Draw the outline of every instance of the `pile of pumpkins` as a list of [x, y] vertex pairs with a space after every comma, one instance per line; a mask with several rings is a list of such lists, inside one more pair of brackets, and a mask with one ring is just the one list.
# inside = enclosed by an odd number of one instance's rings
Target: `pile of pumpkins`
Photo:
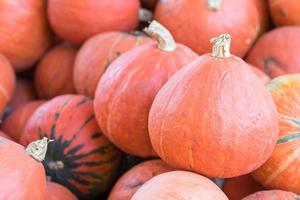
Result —
[[105, 199], [112, 200], [235, 200], [300, 199], [300, 159], [300, 0], [103, 0], [1, 0], [0, 5], [0, 113], [1, 117], [0, 146], [0, 199], [15, 200], [85, 200]]

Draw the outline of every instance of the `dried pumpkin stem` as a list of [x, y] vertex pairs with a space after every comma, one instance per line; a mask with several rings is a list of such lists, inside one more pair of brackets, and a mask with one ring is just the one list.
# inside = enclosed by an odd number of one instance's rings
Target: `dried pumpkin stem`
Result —
[[154, 39], [158, 41], [158, 48], [164, 51], [174, 51], [176, 48], [176, 44], [170, 32], [163, 26], [159, 23], [157, 21], [153, 20], [148, 27], [143, 30]]
[[49, 139], [45, 137], [44, 138], [32, 142], [27, 146], [26, 150], [25, 150], [27, 154], [31, 156], [36, 160], [40, 162], [42, 162], [45, 158], [47, 150], [48, 143], [54, 141]]
[[207, 8], [213, 10], [218, 11], [216, 10], [220, 10], [222, 2], [222, 0], [207, 0]]
[[140, 9], [139, 10], [139, 21], [146, 22], [148, 22], [152, 20], [153, 19], [153, 15], [151, 11], [150, 11], [146, 9], [142, 8]]
[[231, 56], [230, 51], [231, 36], [228, 34], [221, 34], [220, 36], [216, 38], [212, 38], [210, 41], [213, 45], [212, 52], [212, 56], [214, 57], [223, 58], [227, 58]]

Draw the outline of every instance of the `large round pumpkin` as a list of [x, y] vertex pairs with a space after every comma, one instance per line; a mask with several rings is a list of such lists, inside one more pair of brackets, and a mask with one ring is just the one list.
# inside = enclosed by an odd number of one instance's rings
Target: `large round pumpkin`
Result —
[[268, 0], [269, 2], [269, 6], [271, 13], [272, 19], [275, 25], [279, 26], [296, 25], [300, 26], [300, 16], [299, 18], [300, 8], [299, 1], [297, 0]]
[[1, 34], [0, 41], [0, 53], [2, 53], [10, 60], [16, 71], [21, 71], [28, 68], [34, 64], [42, 55], [51, 44], [51, 38], [52, 36], [46, 18], [46, 0], [0, 0], [0, 11], [1, 15], [0, 20], [0, 30]]
[[266, 190], [268, 191], [263, 191], [257, 192], [242, 199], [243, 200], [298, 200], [300, 197], [300, 196], [297, 195], [291, 192], [279, 190]]
[[291, 27], [287, 27], [277, 28], [265, 34], [259, 39], [250, 52], [246, 59], [246, 61], [262, 70], [272, 78], [285, 74], [290, 73], [296, 73], [300, 72], [300, 58], [298, 55], [298, 51], [300, 51], [300, 27]]
[[271, 154], [275, 146], [278, 135], [278, 114], [271, 96], [262, 83], [247, 64], [239, 58], [229, 54], [230, 35], [223, 34], [216, 38], [211, 39], [214, 44], [212, 54], [205, 54], [175, 74], [163, 87], [158, 93], [152, 105], [149, 116], [149, 131], [152, 145], [157, 154], [170, 165], [181, 169], [190, 170], [212, 177], [227, 178], [246, 174], [256, 169], [264, 163]]
[[76, 196], [68, 190], [68, 189], [61, 185], [53, 182], [49, 182], [48, 180], [46, 190], [46, 199], [44, 200], [78, 200]]
[[45, 159], [44, 165], [47, 174], [50, 178], [50, 180], [61, 184], [65, 186], [73, 192], [80, 199], [86, 199], [93, 198], [100, 193], [106, 191], [111, 184], [111, 182], [115, 175], [120, 159], [120, 153], [102, 134], [95, 120], [93, 111], [92, 100], [82, 95], [63, 95], [55, 98], [45, 103], [36, 110], [27, 123], [21, 138], [21, 143], [25, 144], [38, 138], [46, 136], [54, 140], [48, 147], [48, 152]]
[[262, 28], [260, 24], [259, 10], [256, 4], [258, 0], [248, 0], [244, 1], [238, 0], [183, 0], [179, 1], [175, 0], [170, 0], [166, 1], [159, 1], [155, 11], [155, 19], [168, 28], [174, 37], [175, 41], [186, 45], [201, 55], [202, 54], [210, 52], [210, 46], [209, 39], [224, 32], [231, 34], [234, 39], [232, 46], [232, 52], [236, 55], [243, 57], [250, 48]]
[[271, 80], [267, 86], [269, 89], [277, 106], [277, 109], [280, 115], [279, 125], [280, 129], [279, 138], [276, 147], [271, 156], [265, 164], [256, 171], [253, 174], [256, 180], [266, 187], [274, 188], [300, 193], [300, 159], [299, 155], [300, 151], [300, 132], [299, 134], [300, 125], [300, 74], [294, 74], [292, 75], [285, 75]]
[[74, 82], [76, 89], [78, 93], [93, 97], [99, 80], [102, 75], [110, 64], [115, 59], [125, 52], [138, 46], [151, 42], [152, 40], [144, 35], [140, 34], [116, 32], [109, 32], [105, 33], [99, 34], [93, 37], [86, 41], [80, 49], [77, 56], [76, 55], [74, 70]]
[[49, 99], [59, 95], [66, 94], [75, 94], [75, 88], [73, 82], [73, 77], [72, 75], [74, 66], [74, 62], [77, 51], [77, 48], [65, 43], [56, 46], [47, 53], [41, 60], [36, 69], [35, 74], [35, 86], [39, 97]]
[[188, 200], [192, 199], [203, 200], [229, 200], [226, 196], [212, 181], [207, 178], [197, 174], [189, 172], [181, 171], [174, 171], [161, 174], [151, 179], [142, 186], [134, 195], [131, 200], [160, 200], [173, 199]]
[[158, 159], [154, 160], [146, 161], [135, 166], [128, 171], [117, 181], [109, 195], [108, 200], [130, 200], [131, 198], [138, 189], [146, 182], [155, 176], [166, 172], [173, 171], [174, 169], [166, 164], [162, 161]]
[[134, 30], [138, 24], [138, 13], [140, 6], [139, 0], [90, 0], [79, 0], [81, 1], [73, 0], [48, 0], [48, 13], [51, 26], [57, 35], [66, 40], [76, 43], [81, 43], [90, 37], [98, 33], [110, 31], [125, 31], [123, 32]]
[[179, 44], [175, 44], [172, 37], [166, 29], [154, 21], [147, 29], [154, 39], [155, 37], [160, 43], [147, 44], [123, 54], [110, 65], [106, 72], [100, 79], [95, 95], [94, 108], [97, 121], [105, 135], [118, 147], [127, 153], [144, 157], [148, 157], [156, 155], [152, 148], [148, 133], [148, 116], [151, 105], [155, 96], [164, 83], [180, 68], [197, 58], [197, 56], [191, 49]]

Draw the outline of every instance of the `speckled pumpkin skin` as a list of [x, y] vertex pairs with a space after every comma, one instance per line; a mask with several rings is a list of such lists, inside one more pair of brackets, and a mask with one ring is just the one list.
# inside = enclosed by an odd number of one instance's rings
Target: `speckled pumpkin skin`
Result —
[[248, 196], [242, 199], [243, 200], [298, 200], [300, 197], [300, 196], [297, 195], [291, 192], [284, 191], [278, 190], [270, 190], [266, 191], [261, 191]]

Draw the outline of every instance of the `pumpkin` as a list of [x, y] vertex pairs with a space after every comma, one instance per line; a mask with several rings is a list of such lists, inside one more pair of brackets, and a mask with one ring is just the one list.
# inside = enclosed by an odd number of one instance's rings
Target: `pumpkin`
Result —
[[270, 81], [270, 77], [261, 70], [255, 67], [250, 64], [250, 66], [252, 70], [264, 84], [268, 83]]
[[155, 10], [155, 19], [164, 25], [173, 34], [175, 41], [186, 45], [201, 55], [210, 52], [210, 46], [209, 39], [224, 32], [230, 33], [234, 39], [232, 46], [232, 52], [236, 55], [243, 57], [250, 48], [258, 35], [262, 26], [260, 25], [259, 10], [256, 4], [257, 0], [246, 0], [248, 1], [235, 0], [180, 0], [182, 1], [172, 0], [166, 1], [159, 1]]
[[0, 137], [4, 137], [4, 138], [12, 140], [12, 138], [6, 134], [4, 132], [0, 131]]
[[133, 30], [138, 26], [138, 14], [140, 6], [139, 0], [100, 0], [82, 0], [78, 1], [70, 0], [48, 0], [48, 12], [50, 23], [55, 33], [63, 39], [76, 43], [83, 43], [87, 39], [95, 34], [110, 31], [123, 31], [125, 32]]
[[111, 64], [101, 78], [98, 84], [95, 95], [94, 108], [97, 121], [103, 133], [107, 136], [109, 140], [126, 153], [143, 157], [147, 157], [156, 156], [151, 145], [147, 127], [149, 110], [153, 100], [158, 91], [171, 75], [186, 64], [197, 58], [197, 56], [191, 49], [179, 44], [175, 44], [172, 37], [168, 31], [154, 20], [146, 30], [153, 38], [159, 40], [158, 44], [154, 43], [148, 44], [132, 50], [123, 54]]
[[162, 88], [158, 93], [152, 105], [149, 116], [149, 132], [152, 145], [157, 154], [167, 163], [174, 167], [200, 173], [210, 177], [228, 178], [243, 175], [253, 171], [262, 165], [271, 154], [275, 146], [278, 135], [278, 114], [271, 96], [263, 84], [244, 61], [236, 56], [230, 54], [230, 45], [231, 37], [227, 33], [211, 40], [213, 44], [213, 54], [205, 54], [175, 74]]
[[300, 10], [299, 1], [295, 0], [268, 0], [269, 2], [269, 7], [271, 12], [271, 16], [273, 21], [275, 25], [279, 26], [296, 25], [300, 26], [300, 21], [299, 14]]
[[[25, 151], [24, 147], [10, 140], [0, 137], [0, 156], [2, 161], [0, 163], [0, 185], [1, 183], [0, 192], [0, 199], [7, 199], [22, 200], [24, 199], [45, 200], [46, 180], [45, 171], [42, 164], [38, 161], [34, 159], [35, 153], [39, 153], [36, 155], [41, 155], [46, 151], [47, 145], [33, 145], [39, 150], [32, 149], [31, 144]], [[32, 157], [28, 155], [28, 153], [32, 153]], [[42, 140], [43, 143], [48, 141]], [[42, 156], [38, 158], [42, 158]]]
[[133, 33], [111, 32], [99, 34], [87, 40], [80, 49], [77, 56], [76, 55], [73, 77], [75, 86], [77, 93], [82, 94], [93, 97], [99, 80], [102, 75], [112, 61], [119, 57], [123, 53], [136, 47], [151, 42], [151, 39], [139, 33], [135, 34]]
[[226, 180], [222, 189], [223, 191], [230, 200], [240, 200], [245, 197], [256, 192], [264, 189], [261, 185], [254, 180], [251, 175], [245, 175], [241, 176], [232, 178]]
[[73, 83], [73, 79], [72, 75], [73, 71], [75, 57], [77, 52], [77, 48], [65, 43], [56, 46], [52, 49], [42, 58], [37, 67], [35, 73], [35, 86], [39, 97], [49, 99], [59, 95], [66, 94], [75, 94], [75, 88]]
[[263, 191], [257, 192], [242, 199], [243, 200], [296, 200], [300, 198], [300, 196], [297, 195], [291, 192], [279, 190], [265, 190], [267, 191]]
[[181, 171], [175, 171], [171, 172], [167, 172], [154, 177], [144, 184], [134, 195], [130, 200], [140, 200], [153, 199], [158, 200], [173, 199], [188, 200], [192, 199], [203, 200], [229, 200], [226, 196], [212, 181], [207, 178], [197, 174], [191, 172]]
[[4, 54], [9, 59], [16, 71], [22, 71], [32, 66], [43, 54], [51, 44], [52, 40], [52, 35], [49, 28], [46, 17], [46, 1], [42, 0], [13, 0], [13, 4], [11, 0], [2, 0], [0, 3], [0, 11], [1, 15], [0, 22], [0, 30], [1, 34], [0, 41], [0, 52]]
[[48, 180], [46, 187], [46, 200], [78, 200], [76, 196], [68, 190], [68, 189], [61, 185], [53, 182], [49, 182]]
[[146, 161], [135, 166], [124, 174], [116, 183], [113, 188], [109, 195], [108, 200], [130, 200], [131, 198], [134, 194], [145, 182], [149, 180], [155, 176], [166, 172], [173, 171], [174, 169], [167, 165], [162, 161], [158, 159], [154, 159], [156, 160], [152, 160]]
[[[8, 60], [2, 55], [0, 54], [0, 98], [0, 115], [2, 115], [5, 108], [8, 103], [12, 97], [15, 89], [15, 75], [12, 67]], [[1, 2], [0, 4], [0, 11], [1, 9]]]
[[27, 144], [31, 141], [44, 136], [55, 140], [48, 145], [48, 152], [45, 159], [44, 166], [51, 181], [62, 184], [75, 194], [80, 199], [88, 199], [93, 198], [99, 194], [105, 192], [110, 186], [113, 180], [120, 162], [121, 154], [103, 135], [100, 130], [94, 117], [93, 108], [91, 99], [81, 95], [61, 95], [45, 103], [36, 110], [27, 123], [22, 134], [21, 140], [21, 144]]
[[275, 188], [290, 191], [299, 194], [300, 192], [300, 185], [299, 181], [300, 175], [300, 171], [299, 164], [300, 160], [299, 156], [300, 148], [298, 148], [300, 135], [299, 131], [300, 125], [300, 74], [292, 74], [290, 75], [284, 75], [270, 81], [267, 86], [272, 95], [280, 115], [279, 125], [280, 129], [279, 138], [276, 147], [268, 161], [261, 167], [253, 173], [254, 178], [264, 186], [268, 188]]
[[268, 75], [272, 78], [285, 74], [292, 73], [296, 73], [300, 72], [300, 58], [298, 55], [298, 51], [297, 49], [300, 44], [300, 27], [291, 27], [285, 27], [277, 28], [263, 35], [257, 42], [253, 47], [246, 59], [247, 62], [257, 67], [262, 70]]
[[38, 107], [44, 103], [46, 101], [40, 100], [35, 100], [37, 101], [32, 101], [28, 102], [14, 110], [3, 120], [2, 129], [5, 132], [16, 141], [18, 142], [19, 141], [25, 126], [30, 117]]

